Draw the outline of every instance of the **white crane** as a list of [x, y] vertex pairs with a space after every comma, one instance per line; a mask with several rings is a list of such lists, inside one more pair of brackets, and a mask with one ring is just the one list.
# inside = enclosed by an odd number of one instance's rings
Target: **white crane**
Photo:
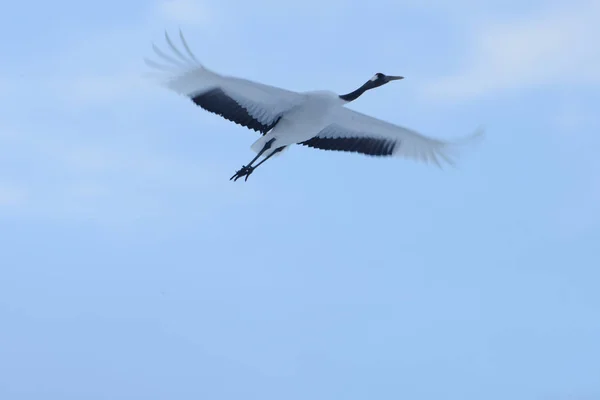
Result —
[[[153, 44], [153, 48], [157, 55], [170, 64], [164, 65], [145, 59], [147, 64], [168, 74], [162, 83], [175, 92], [188, 97], [198, 106], [235, 123], [260, 132], [263, 136], [250, 146], [257, 154], [253, 160], [235, 173], [230, 179], [248, 178], [255, 168], [290, 145], [297, 144], [319, 149], [355, 152], [373, 156], [400, 156], [434, 162], [441, 167], [438, 157], [452, 164], [448, 152], [456, 143], [445, 142], [424, 136], [414, 131], [347, 109], [344, 105], [355, 100], [366, 91], [403, 78], [402, 76], [389, 76], [379, 72], [353, 92], [342, 95], [329, 91], [296, 92], [240, 78], [221, 75], [206, 68], [194, 57], [180, 29], [179, 33], [186, 55], [175, 46], [167, 33], [165, 33], [166, 42], [172, 51], [172, 55], [167, 55]], [[466, 139], [470, 139], [483, 134], [480, 130]], [[261, 156], [265, 157], [257, 164], [252, 166]]]

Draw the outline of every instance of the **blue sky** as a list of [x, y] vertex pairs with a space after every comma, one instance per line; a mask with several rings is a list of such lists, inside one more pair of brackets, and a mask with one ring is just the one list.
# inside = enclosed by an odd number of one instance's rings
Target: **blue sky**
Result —
[[[370, 1], [365, 4], [340, 0], [299, 2], [190, 0], [113, 2], [8, 2], [0, 16], [3, 58], [0, 76], [0, 399], [360, 399], [383, 398], [438, 399], [600, 399], [600, 258], [597, 247], [600, 242], [600, 90], [600, 2], [533, 1], [527, 5], [516, 1]], [[457, 168], [439, 169], [410, 161], [381, 159], [295, 147], [258, 169], [247, 182], [227, 179], [254, 155], [249, 148], [258, 135], [220, 119], [146, 80], [143, 57], [151, 55], [151, 41], [161, 44], [165, 28], [175, 34], [180, 26], [197, 56], [211, 69], [292, 89], [350, 91], [378, 72], [402, 75], [407, 79], [365, 94], [352, 108], [448, 140], [485, 126], [486, 140], [463, 151]]]

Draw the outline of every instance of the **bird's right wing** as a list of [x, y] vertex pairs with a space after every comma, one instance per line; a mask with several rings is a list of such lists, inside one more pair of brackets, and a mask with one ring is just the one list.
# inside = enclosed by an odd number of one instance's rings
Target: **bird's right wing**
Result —
[[153, 48], [157, 55], [170, 64], [168, 65], [160, 64], [150, 60], [145, 60], [148, 65], [167, 74], [162, 78], [162, 84], [168, 88], [191, 99], [196, 104], [206, 110], [238, 124], [265, 134], [274, 127], [282, 115], [303, 102], [305, 96], [299, 93], [272, 86], [234, 77], [223, 76], [207, 69], [199, 62], [189, 48], [180, 30], [180, 38], [186, 54], [175, 46], [166, 32], [165, 37], [172, 54], [166, 54], [153, 44]]
[[[299, 144], [319, 149], [355, 152], [375, 156], [397, 156], [416, 159], [426, 162], [433, 162], [440, 166], [440, 158], [452, 165], [451, 152], [460, 142], [447, 142], [425, 136], [417, 132], [358, 112], [344, 107], [337, 107], [332, 110], [331, 123], [314, 137]], [[472, 135], [461, 140], [464, 143], [482, 135], [484, 130], [480, 129]]]

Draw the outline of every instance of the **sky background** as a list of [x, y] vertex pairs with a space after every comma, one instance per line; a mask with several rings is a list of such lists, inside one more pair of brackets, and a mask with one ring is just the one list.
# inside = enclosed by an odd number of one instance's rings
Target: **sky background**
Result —
[[[208, 0], [74, 2], [6, 2], [0, 15], [0, 394], [1, 400], [60, 399], [304, 399], [511, 399], [600, 400], [600, 116], [600, 1], [376, 1], [308, 0], [303, 2]], [[180, 26], [200, 61], [214, 70], [296, 90], [327, 89], [342, 93], [353, 90], [378, 71], [407, 78], [363, 95], [352, 108], [438, 138], [451, 139], [485, 126], [485, 140], [463, 150], [457, 168], [441, 169], [401, 159], [382, 159], [296, 147], [260, 167], [247, 181], [229, 182], [229, 177], [254, 156], [249, 147], [259, 135], [203, 111], [184, 98], [151, 84], [143, 58], [152, 55], [151, 42], [163, 45], [165, 29], [175, 37]]]

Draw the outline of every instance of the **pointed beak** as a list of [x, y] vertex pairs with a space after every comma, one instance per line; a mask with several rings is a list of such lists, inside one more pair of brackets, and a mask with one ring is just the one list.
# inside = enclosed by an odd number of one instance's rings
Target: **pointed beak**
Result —
[[402, 76], [387, 76], [387, 77], [389, 81], [398, 80], [404, 79], [404, 77]]

